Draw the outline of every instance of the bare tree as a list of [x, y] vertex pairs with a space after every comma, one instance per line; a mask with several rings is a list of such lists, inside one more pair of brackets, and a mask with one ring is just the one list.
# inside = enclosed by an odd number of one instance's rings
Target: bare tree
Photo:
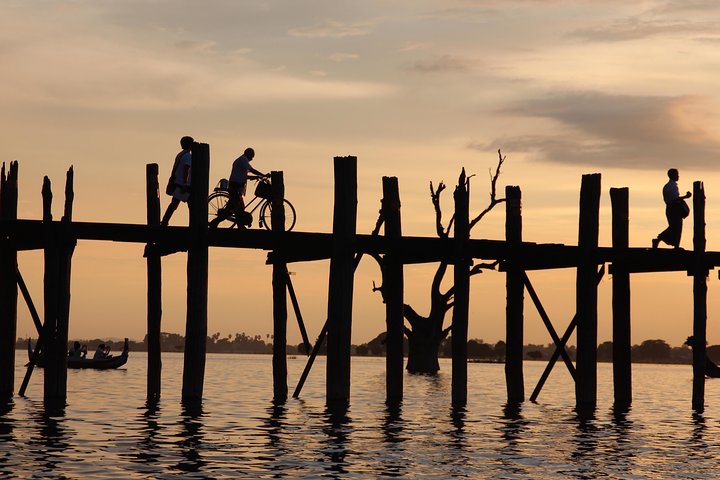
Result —
[[[440, 346], [451, 330], [451, 325], [443, 329], [446, 315], [454, 304], [454, 285], [443, 291], [442, 284], [448, 265], [448, 261], [441, 261], [435, 273], [430, 290], [431, 302], [430, 311], [427, 316], [422, 316], [410, 305], [404, 304], [404, 316], [409, 326], [404, 327], [409, 346], [407, 369], [410, 373], [435, 374], [439, 371], [438, 355]], [[497, 198], [497, 183], [505, 158], [498, 149], [498, 162], [494, 171], [490, 170], [490, 197], [487, 206], [469, 222], [470, 230], [476, 225], [498, 204], [505, 202], [505, 198]], [[448, 238], [454, 221], [454, 215], [449, 221], [446, 228], [443, 224], [441, 197], [442, 193], [447, 187], [441, 180], [436, 189], [431, 181], [430, 186], [431, 201], [434, 207], [436, 232], [439, 238]], [[471, 277], [487, 269], [496, 269], [497, 262], [474, 264], [470, 272]], [[469, 189], [471, 176], [466, 178], [464, 170], [459, 179]], [[382, 291], [382, 287], [374, 286], [373, 291]], [[383, 259], [376, 258], [381, 266]]]

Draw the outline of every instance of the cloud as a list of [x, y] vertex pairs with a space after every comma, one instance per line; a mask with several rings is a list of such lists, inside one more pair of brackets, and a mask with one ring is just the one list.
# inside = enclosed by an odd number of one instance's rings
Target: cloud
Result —
[[617, 42], [637, 40], [660, 36], [677, 35], [699, 35], [715, 34], [720, 26], [717, 22], [697, 22], [679, 21], [675, 22], [645, 21], [636, 18], [632, 18], [610, 24], [579, 29], [569, 33], [569, 37], [591, 42]]
[[310, 38], [338, 38], [354, 36], [363, 36], [370, 33], [370, 28], [368, 24], [364, 23], [355, 23], [349, 24], [329, 19], [325, 19], [322, 23], [310, 27], [302, 28], [297, 28], [289, 30], [289, 35], [297, 37]]
[[552, 120], [559, 128], [547, 135], [521, 135], [498, 138], [490, 142], [474, 142], [469, 147], [485, 150], [499, 148], [508, 151], [534, 152], [543, 160], [560, 163], [631, 168], [641, 169], [682, 160], [683, 164], [715, 169], [719, 167], [717, 160], [720, 155], [720, 135], [711, 129], [711, 125], [716, 124], [708, 98], [689, 96], [672, 97], [613, 95], [596, 92], [583, 93], [566, 93], [528, 101], [505, 110], [505, 113], [521, 116], [538, 117]]
[[461, 72], [469, 71], [473, 65], [473, 62], [456, 56], [444, 54], [429, 60], [418, 61], [408, 67], [408, 69], [416, 72], [423, 73]]
[[217, 46], [217, 42], [211, 41], [201, 41], [183, 40], [175, 43], [175, 47], [179, 50], [184, 52], [197, 53], [209, 53], [214, 52]]
[[329, 56], [329, 59], [334, 62], [338, 62], [338, 63], [350, 60], [354, 60], [359, 58], [359, 54], [347, 53], [334, 53]]

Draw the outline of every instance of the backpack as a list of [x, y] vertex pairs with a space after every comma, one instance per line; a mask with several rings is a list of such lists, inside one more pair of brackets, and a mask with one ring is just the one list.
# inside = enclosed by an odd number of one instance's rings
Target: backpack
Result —
[[180, 160], [184, 151], [179, 153], [176, 157], [173, 166], [166, 188], [165, 193], [171, 197], [175, 189], [175, 176], [177, 168], [180, 162]]

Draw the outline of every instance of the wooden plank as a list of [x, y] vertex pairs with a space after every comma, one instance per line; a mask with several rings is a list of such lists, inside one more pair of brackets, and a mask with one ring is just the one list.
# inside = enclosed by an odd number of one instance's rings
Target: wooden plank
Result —
[[[281, 261], [273, 263], [272, 269], [273, 313], [273, 384], [274, 400], [281, 402], [287, 399], [288, 392], [287, 377], [287, 264]], [[273, 171], [271, 175], [272, 192], [271, 207], [271, 227], [274, 235], [281, 239], [285, 231], [284, 188], [283, 172]]]
[[[162, 290], [162, 272], [161, 257], [155, 249], [149, 248], [146, 256], [147, 278], [147, 375], [146, 395], [148, 404], [152, 404], [158, 401], [161, 395], [162, 362], [161, 355]], [[159, 227], [161, 218], [159, 192], [159, 169], [158, 164], [146, 164], [146, 195], [147, 223], [149, 227]]]
[[328, 302], [328, 335], [326, 386], [326, 399], [328, 404], [337, 405], [348, 405], [350, 395], [350, 356], [352, 313], [352, 303], [354, 279], [354, 257], [357, 215], [357, 158], [353, 156], [334, 158], [334, 172], [335, 176], [332, 255], [330, 263]]
[[403, 265], [400, 259], [399, 240], [402, 236], [401, 219], [401, 208], [398, 181], [397, 177], [382, 177], [382, 184], [383, 188], [382, 213], [384, 224], [384, 234], [388, 242], [388, 251], [383, 258], [382, 275], [382, 293], [385, 304], [386, 316], [386, 403], [399, 403], [403, 397], [404, 353], [403, 349], [404, 331], [404, 318], [403, 314], [404, 294], [404, 280]]
[[469, 238], [469, 195], [468, 186], [464, 169], [463, 169], [454, 192], [455, 213], [453, 250], [455, 254], [454, 269], [454, 302], [452, 320], [452, 335], [451, 339], [452, 349], [452, 407], [464, 407], [467, 402], [467, 348], [469, 305], [470, 270], [471, 260], [467, 250], [467, 246]]
[[700, 413], [704, 410], [705, 398], [705, 375], [707, 335], [706, 331], [707, 319], [707, 280], [708, 272], [702, 263], [702, 258], [706, 247], [705, 224], [705, 194], [702, 182], [696, 181], [693, 185], [693, 252], [697, 258], [697, 265], [693, 272], [693, 334], [694, 338], [693, 355], [693, 379], [692, 408]]
[[[524, 313], [524, 284], [525, 272], [511, 261], [507, 262], [506, 277], [506, 346], [505, 377], [508, 403], [524, 402], [523, 347]], [[505, 236], [509, 252], [522, 243], [522, 226], [521, 193], [520, 186], [506, 186], [505, 191], [506, 207]], [[513, 259], [513, 254], [508, 256]]]
[[576, 291], [576, 311], [578, 316], [577, 337], [577, 381], [575, 382], [576, 404], [578, 408], [595, 408], [597, 400], [597, 323], [598, 319], [597, 304], [598, 299], [596, 278], [597, 270], [597, 260], [593, 258], [590, 252], [597, 248], [599, 235], [599, 214], [601, 183], [601, 174], [587, 174], [582, 177], [580, 197], [580, 210], [578, 247], [590, 253], [580, 261], [577, 268]]
[[[614, 263], [612, 279], [613, 342], [613, 381], [615, 406], [626, 407], [630, 405], [632, 401], [631, 329], [630, 274], [623, 263]], [[629, 188], [611, 188], [610, 192], [612, 211], [612, 247], [619, 250], [627, 249], [629, 244]]]
[[193, 146], [192, 173], [192, 186], [189, 204], [190, 215], [189, 222], [187, 273], [187, 309], [183, 377], [182, 398], [185, 403], [194, 404], [202, 399], [206, 358], [208, 279], [208, 208], [209, 148], [207, 144], [194, 142]]

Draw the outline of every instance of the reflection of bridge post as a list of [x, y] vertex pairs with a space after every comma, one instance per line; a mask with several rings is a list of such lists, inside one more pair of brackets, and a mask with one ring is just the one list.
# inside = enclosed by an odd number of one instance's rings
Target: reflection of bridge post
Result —
[[208, 283], [208, 207], [209, 145], [197, 142], [193, 144], [192, 188], [189, 203], [190, 210], [187, 267], [187, 309], [183, 377], [182, 396], [183, 400], [202, 400], [206, 354]]
[[[0, 402], [9, 399], [13, 396], [15, 369], [15, 346], [17, 326], [17, 298], [18, 294], [17, 283], [17, 247], [12, 239], [2, 238], [0, 245], [0, 307], [0, 357]], [[12, 221], [17, 219], [18, 188], [18, 162], [10, 162], [10, 166], [7, 176], [3, 164], [0, 188], [0, 219]]]
[[[523, 272], [517, 265], [512, 263], [513, 254], [509, 252], [506, 273], [506, 337], [505, 374], [508, 403], [524, 402], [523, 349], [524, 305], [524, 289]], [[522, 243], [521, 189], [517, 186], [507, 186], [505, 190], [506, 204], [506, 212], [505, 235], [509, 250]]]
[[705, 197], [703, 183], [696, 180], [693, 184], [693, 241], [695, 260], [692, 268], [693, 282], [694, 313], [693, 330], [694, 341], [693, 352], [693, 383], [692, 408], [701, 412], [704, 408], [706, 349], [707, 297], [707, 284], [708, 268], [703, 259], [706, 247], [705, 226]]
[[[621, 262], [613, 262], [612, 279], [613, 342], [613, 361], [614, 397], [616, 406], [626, 406], [632, 403], [631, 338], [630, 275], [626, 266]], [[629, 245], [629, 188], [611, 188], [610, 193], [612, 208], [612, 245], [614, 249], [621, 250], [627, 249]]]
[[587, 174], [582, 177], [580, 200], [579, 235], [578, 246], [581, 252], [581, 257], [578, 261], [576, 285], [576, 311], [578, 316], [577, 337], [577, 374], [575, 386], [576, 396], [576, 405], [584, 407], [595, 407], [597, 398], [597, 286], [596, 282], [597, 268], [597, 260], [594, 253], [598, 246], [599, 230], [599, 211], [601, 184], [601, 174]]
[[328, 404], [348, 404], [350, 395], [350, 357], [353, 289], [354, 281], [354, 251], [357, 217], [357, 158], [353, 156], [334, 158], [334, 172], [335, 178], [332, 249], [330, 263], [328, 301], [327, 363], [326, 372], [326, 397]]

